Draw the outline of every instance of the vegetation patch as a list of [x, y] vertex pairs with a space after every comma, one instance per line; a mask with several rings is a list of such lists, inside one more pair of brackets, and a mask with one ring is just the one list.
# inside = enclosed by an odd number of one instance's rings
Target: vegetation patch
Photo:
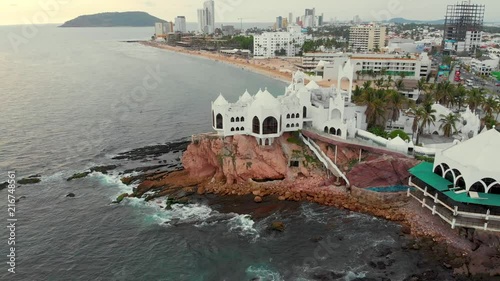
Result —
[[399, 136], [402, 139], [406, 141], [410, 141], [410, 137], [404, 131], [400, 130], [394, 130], [387, 136], [392, 139], [393, 139]]

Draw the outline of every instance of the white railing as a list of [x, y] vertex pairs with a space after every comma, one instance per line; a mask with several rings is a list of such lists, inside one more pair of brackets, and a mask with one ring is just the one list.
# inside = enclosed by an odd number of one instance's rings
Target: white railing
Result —
[[[487, 224], [491, 221], [496, 221], [500, 222], [500, 216], [496, 215], [491, 215], [489, 209], [484, 213], [477, 213], [461, 211], [458, 210], [458, 206], [451, 207], [444, 202], [438, 199], [437, 193], [433, 195], [427, 192], [427, 186], [423, 189], [412, 182], [410, 177], [409, 182], [410, 187], [407, 192], [407, 196], [413, 198], [423, 205], [421, 206], [430, 210], [434, 216], [436, 214], [449, 224], [453, 230], [457, 226], [462, 227], [473, 228], [483, 230], [500, 232], [500, 227], [492, 227]], [[421, 192], [422, 192], [423, 198], [421, 199], [413, 194], [411, 192], [411, 188], [414, 188]], [[443, 207], [449, 211], [448, 216], [445, 214], [439, 211], [437, 207]], [[470, 219], [474, 219], [476, 223], [471, 222]], [[452, 217], [451, 220], [447, 217]]]
[[346, 186], [350, 186], [350, 183], [345, 174], [341, 172], [341, 171], [333, 162], [320, 148], [314, 141], [300, 134], [301, 135], [299, 135], [302, 141], [311, 149], [326, 168], [332, 172], [332, 174], [338, 177], [342, 177], [346, 182]]

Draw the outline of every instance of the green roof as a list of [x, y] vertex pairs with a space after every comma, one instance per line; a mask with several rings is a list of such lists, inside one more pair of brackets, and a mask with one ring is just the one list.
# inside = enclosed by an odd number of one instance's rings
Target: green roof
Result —
[[492, 72], [491, 75], [495, 77], [496, 77], [496, 79], [500, 81], [500, 72]]
[[500, 206], [500, 195], [496, 194], [478, 193], [481, 199], [475, 199], [468, 196], [468, 193], [463, 193], [457, 194], [453, 191], [447, 191], [443, 193], [452, 199], [457, 202], [468, 203], [491, 206]]
[[430, 186], [441, 192], [456, 202], [477, 204], [478, 205], [495, 206], [500, 207], [500, 195], [496, 194], [482, 193], [477, 193], [481, 199], [476, 199], [469, 197], [467, 192], [457, 194], [455, 191], [450, 191], [448, 186], [453, 184], [451, 182], [441, 177], [433, 172], [433, 163], [424, 162], [409, 170], [410, 174], [411, 174]]
[[433, 172], [433, 164], [428, 162], [424, 162], [409, 170], [410, 174], [418, 178], [430, 186], [442, 192], [449, 190], [449, 186], [453, 183], [438, 175]]

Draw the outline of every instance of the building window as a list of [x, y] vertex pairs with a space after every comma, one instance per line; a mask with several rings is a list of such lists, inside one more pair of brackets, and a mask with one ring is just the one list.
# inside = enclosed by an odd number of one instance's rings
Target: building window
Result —
[[236, 130], [233, 128], [231, 128], [231, 132], [234, 132]]
[[290, 114], [287, 114], [286, 118], [289, 119], [290, 119]]
[[236, 122], [240, 122], [240, 120], [238, 116], [236, 119]]
[[341, 129], [337, 129], [337, 135], [340, 136], [342, 135], [342, 133]]
[[329, 133], [333, 135], [337, 134], [336, 133], [336, 128], [332, 128], [334, 127], [330, 128], [330, 129]]
[[244, 127], [241, 127], [240, 131], [244, 131]]
[[296, 118], [300, 118], [300, 114], [298, 112], [296, 115]]
[[216, 117], [216, 129], [223, 129], [223, 118], [221, 114], [219, 113]]
[[230, 121], [233, 122], [235, 122], [235, 120], [233, 116]]
[[260, 134], [260, 122], [259, 118], [255, 116], [253, 119], [252, 124], [253, 129], [252, 132], [256, 134]]
[[243, 122], [245, 121], [244, 117], [241, 117], [240, 121]]
[[307, 118], [307, 108], [305, 105], [303, 108], [303, 118]]

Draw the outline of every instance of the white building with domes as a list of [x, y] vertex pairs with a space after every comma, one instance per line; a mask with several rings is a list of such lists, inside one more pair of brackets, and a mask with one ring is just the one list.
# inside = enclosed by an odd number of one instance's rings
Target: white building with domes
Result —
[[[344, 139], [348, 136], [354, 137], [357, 127], [363, 130], [367, 128], [365, 113], [366, 107], [351, 103], [353, 77], [352, 64], [348, 62], [339, 68], [337, 87], [321, 88], [313, 81], [305, 84], [306, 75], [300, 71], [293, 73], [292, 83], [287, 87], [283, 95], [275, 97], [266, 89], [260, 90], [253, 96], [246, 90], [235, 103], [230, 103], [221, 94], [212, 104], [212, 125], [219, 135], [225, 136], [244, 135], [254, 136], [259, 145], [270, 145], [285, 132], [292, 132], [308, 127], [317, 129]], [[348, 84], [345, 90], [342, 86], [343, 81]]]

